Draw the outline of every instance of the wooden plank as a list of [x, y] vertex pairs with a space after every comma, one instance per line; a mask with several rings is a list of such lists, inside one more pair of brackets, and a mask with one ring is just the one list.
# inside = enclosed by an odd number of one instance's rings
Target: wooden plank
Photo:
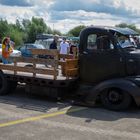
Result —
[[[17, 65], [16, 61], [14, 61], [14, 67], [18, 66]], [[15, 76], [17, 73], [16, 69], [14, 72]]]
[[73, 55], [71, 54], [59, 54], [59, 58], [68, 59], [73, 59]]
[[30, 49], [33, 55], [46, 55], [57, 56], [59, 52], [58, 50], [52, 49], [54, 50], [41, 49]]
[[74, 68], [72, 69], [67, 69], [66, 71], [66, 75], [67, 79], [69, 77], [74, 77], [78, 76], [78, 68]]
[[68, 80], [69, 77], [74, 77], [78, 75], [78, 59], [68, 59], [65, 61], [60, 61], [59, 64], [61, 64], [62, 68], [62, 74], [66, 76]]
[[10, 57], [10, 61], [11, 60], [14, 62], [21, 62], [32, 63], [41, 64], [45, 64], [55, 66], [57, 64], [57, 60], [52, 59], [38, 58], [34, 58], [20, 57]]
[[[37, 68], [36, 67], [36, 63], [34, 61], [33, 63], [33, 69]], [[35, 71], [33, 71], [33, 77], [37, 76], [36, 75]]]
[[77, 47], [73, 47], [72, 50], [73, 54], [73, 58], [77, 58], [78, 52], [78, 48]]
[[70, 59], [66, 60], [66, 68], [68, 69], [73, 68], [77, 68], [78, 66], [78, 59]]
[[1, 65], [0, 63], [0, 69], [4, 70], [8, 70], [20, 72], [24, 72], [33, 73], [39, 74], [54, 75], [58, 75], [58, 71], [54, 71], [53, 69], [45, 69], [35, 68], [35, 69], [32, 67], [22, 67], [18, 66], [6, 65]]

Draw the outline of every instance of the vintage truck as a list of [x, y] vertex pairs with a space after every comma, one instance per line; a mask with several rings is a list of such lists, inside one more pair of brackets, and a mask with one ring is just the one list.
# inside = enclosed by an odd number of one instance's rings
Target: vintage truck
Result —
[[[31, 50], [33, 55], [41, 54], [42, 55], [47, 55], [51, 56], [51, 59], [35, 58], [13, 57], [13, 64], [0, 64], [0, 95], [4, 95], [12, 92], [16, 87], [18, 82], [22, 83], [26, 83], [25, 85], [26, 91], [41, 94], [46, 94], [50, 96], [57, 97], [61, 96], [63, 94], [69, 94], [78, 97], [83, 102], [89, 104], [94, 104], [99, 99], [105, 107], [112, 110], [120, 110], [128, 108], [134, 101], [139, 107], [140, 103], [140, 50], [138, 49], [133, 37], [139, 35], [134, 31], [128, 28], [106, 27], [90, 26], [81, 31], [80, 35], [79, 50], [77, 54], [76, 52], [72, 55], [62, 55], [56, 50]], [[49, 67], [45, 67], [46, 63]]]

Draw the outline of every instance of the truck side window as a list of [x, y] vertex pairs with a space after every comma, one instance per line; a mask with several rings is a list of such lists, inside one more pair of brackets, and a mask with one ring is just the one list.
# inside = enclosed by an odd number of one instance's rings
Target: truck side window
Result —
[[91, 34], [88, 36], [87, 45], [87, 49], [89, 50], [93, 50], [97, 49], [97, 47], [96, 43], [97, 35], [95, 34]]
[[114, 45], [113, 45], [111, 40], [110, 40], [108, 36], [104, 35], [103, 36], [99, 36], [97, 39], [96, 43], [97, 45], [97, 49], [102, 50], [107, 50], [114, 49]]
[[114, 49], [114, 46], [112, 42], [107, 35], [98, 35], [98, 36], [95, 34], [91, 34], [88, 36], [87, 45], [87, 50], [90, 50], [88, 51], [93, 50], [107, 50]]

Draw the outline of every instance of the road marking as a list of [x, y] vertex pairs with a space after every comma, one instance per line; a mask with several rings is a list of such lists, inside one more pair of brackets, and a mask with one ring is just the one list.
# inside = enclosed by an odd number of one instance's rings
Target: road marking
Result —
[[61, 115], [68, 113], [76, 112], [79, 111], [87, 109], [86, 107], [76, 107], [72, 109], [62, 110], [64, 111], [59, 111], [47, 114], [45, 114], [33, 117], [26, 118], [18, 120], [8, 122], [4, 123], [2, 123], [0, 124], [0, 128], [14, 125], [18, 124], [22, 124], [23, 123], [36, 121], [42, 119], [53, 117]]

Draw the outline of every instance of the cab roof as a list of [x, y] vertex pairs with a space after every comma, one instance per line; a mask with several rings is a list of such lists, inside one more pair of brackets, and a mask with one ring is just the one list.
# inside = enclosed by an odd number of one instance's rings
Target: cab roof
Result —
[[107, 30], [113, 32], [117, 32], [124, 35], [139, 35], [139, 33], [129, 28], [122, 28], [118, 27], [104, 26], [91, 26], [88, 28], [102, 29]]

